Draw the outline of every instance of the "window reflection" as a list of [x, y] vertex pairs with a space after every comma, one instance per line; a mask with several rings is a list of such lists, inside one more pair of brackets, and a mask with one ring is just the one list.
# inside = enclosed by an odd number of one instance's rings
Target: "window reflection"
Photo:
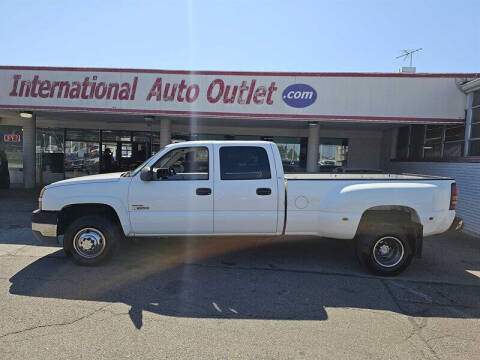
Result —
[[95, 142], [75, 141], [67, 140], [65, 143], [65, 177], [68, 178], [87, 175], [98, 174], [99, 172], [99, 144]]
[[95, 174], [99, 174], [99, 163], [100, 151], [99, 147], [100, 135], [100, 130], [74, 129], [66, 129], [65, 152], [65, 158], [64, 162], [65, 170], [65, 177], [68, 178]]
[[282, 160], [284, 171], [286, 173], [305, 172], [306, 168], [306, 146], [307, 140], [306, 138], [284, 137], [272, 137], [270, 140], [277, 144]]
[[344, 138], [320, 138], [319, 144], [319, 148], [318, 167], [319, 172], [331, 172], [339, 168], [347, 168], [348, 139]]
[[64, 179], [64, 129], [38, 128], [36, 134], [36, 150], [37, 158], [36, 156], [37, 177], [40, 184], [50, 183]]

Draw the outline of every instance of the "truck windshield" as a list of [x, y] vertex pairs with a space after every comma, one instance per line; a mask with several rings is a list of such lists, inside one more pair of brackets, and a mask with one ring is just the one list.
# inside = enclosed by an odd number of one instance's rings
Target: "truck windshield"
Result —
[[[122, 173], [121, 177], [132, 177], [136, 175], [151, 159], [156, 155], [154, 154], [133, 170], [132, 170]], [[160, 151], [164, 150], [163, 149], [163, 148], [159, 150]]]

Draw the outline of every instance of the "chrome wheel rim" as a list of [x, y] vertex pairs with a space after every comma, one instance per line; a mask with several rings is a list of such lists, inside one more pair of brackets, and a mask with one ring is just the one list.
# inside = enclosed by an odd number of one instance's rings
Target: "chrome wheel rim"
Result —
[[106, 244], [105, 237], [102, 232], [97, 229], [93, 228], [83, 228], [76, 233], [74, 237], [73, 244], [75, 251], [82, 257], [87, 259], [91, 259], [97, 257], [102, 254], [105, 248]]
[[400, 239], [393, 236], [386, 236], [377, 240], [373, 248], [373, 257], [377, 264], [383, 267], [390, 268], [397, 266], [403, 259], [405, 250], [403, 244]]

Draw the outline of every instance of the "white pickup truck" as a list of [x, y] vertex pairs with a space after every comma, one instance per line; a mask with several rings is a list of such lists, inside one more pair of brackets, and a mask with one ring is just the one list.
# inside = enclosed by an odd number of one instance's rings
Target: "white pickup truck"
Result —
[[120, 239], [131, 237], [265, 235], [310, 235], [341, 239], [355, 239], [358, 257], [372, 272], [384, 275], [395, 275], [406, 268], [415, 255], [421, 255], [423, 236], [442, 233], [452, 228], [460, 228], [461, 220], [455, 217], [456, 185], [453, 179], [410, 175], [368, 174], [284, 174], [280, 153], [275, 143], [260, 141], [196, 141], [168, 145], [132, 172], [94, 175], [60, 181], [47, 186], [40, 192], [39, 209], [32, 214], [32, 229], [35, 236], [42, 240], [59, 243], [76, 263], [86, 265], [98, 264], [110, 256]]

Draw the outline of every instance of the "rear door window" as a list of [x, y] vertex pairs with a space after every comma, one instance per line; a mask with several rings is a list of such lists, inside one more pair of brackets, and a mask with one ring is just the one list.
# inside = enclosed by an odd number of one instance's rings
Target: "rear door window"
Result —
[[247, 180], [270, 179], [271, 175], [270, 166], [267, 153], [265, 149], [261, 147], [249, 146], [226, 146], [220, 148], [219, 154], [220, 158], [220, 164], [221, 180]]

